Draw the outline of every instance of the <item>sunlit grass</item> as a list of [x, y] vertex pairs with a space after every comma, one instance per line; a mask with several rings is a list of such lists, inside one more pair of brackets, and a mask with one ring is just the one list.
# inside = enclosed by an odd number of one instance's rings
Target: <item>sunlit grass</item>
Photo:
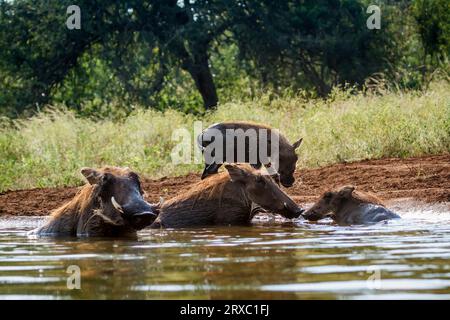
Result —
[[224, 120], [249, 120], [265, 123], [280, 129], [291, 141], [304, 136], [304, 142], [299, 152], [300, 158], [299, 167], [312, 167], [344, 161], [350, 161], [368, 158], [403, 157], [445, 153], [450, 152], [450, 84], [436, 81], [427, 92], [387, 92], [383, 94], [353, 94], [337, 89], [329, 100], [305, 100], [301, 98], [287, 98], [269, 99], [269, 94], [253, 101], [227, 103], [220, 105], [216, 111], [197, 117], [172, 110], [161, 112], [143, 109], [120, 121], [105, 120], [99, 121], [77, 117], [69, 111], [46, 111], [30, 119], [18, 120], [11, 124], [3, 124], [0, 130], [0, 190], [80, 184], [79, 168], [86, 166], [96, 167], [107, 164], [130, 167], [137, 171], [150, 177], [173, 176], [201, 170], [202, 164], [176, 165], [172, 163], [170, 154], [177, 141], [172, 141], [172, 130], [183, 127], [193, 132], [193, 123], [197, 120], [203, 121], [203, 127]]

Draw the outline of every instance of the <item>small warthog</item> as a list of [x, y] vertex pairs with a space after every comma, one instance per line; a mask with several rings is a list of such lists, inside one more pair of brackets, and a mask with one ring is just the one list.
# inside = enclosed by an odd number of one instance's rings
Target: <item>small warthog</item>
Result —
[[385, 220], [400, 218], [400, 216], [387, 209], [380, 199], [372, 194], [355, 190], [355, 186], [346, 186], [337, 191], [329, 192], [324, 193], [320, 199], [308, 210], [303, 214], [304, 218], [313, 221], [319, 220], [329, 216], [339, 225], [365, 224], [374, 223]]
[[[263, 165], [274, 170], [274, 178], [280, 181], [283, 186], [288, 187], [292, 186], [295, 180], [294, 174], [298, 157], [294, 151], [301, 145], [302, 139], [300, 139], [291, 145], [287, 139], [277, 130], [265, 125], [248, 122], [234, 121], [236, 122], [226, 122], [214, 124], [203, 131], [197, 138], [197, 142], [205, 158], [205, 168], [202, 175], [202, 180], [209, 175], [217, 173], [219, 168], [224, 162], [233, 163], [249, 163], [255, 168], [259, 169]], [[216, 148], [221, 148], [220, 153]], [[222, 142], [215, 140], [220, 138]], [[275, 153], [278, 155], [277, 160]]]
[[226, 164], [225, 171], [210, 177], [197, 183], [189, 190], [169, 200], [161, 205], [159, 216], [152, 225], [153, 229], [162, 227], [171, 228], [220, 225], [248, 225], [255, 214], [259, 206], [268, 211], [280, 214], [288, 218], [296, 218], [304, 211], [286, 194], [285, 194], [271, 178], [246, 164]]
[[152, 206], [143, 199], [143, 193], [138, 175], [127, 168], [108, 167], [97, 170], [90, 168], [83, 168], [81, 172], [88, 182], [75, 196], [72, 200], [55, 210], [44, 225], [32, 231], [31, 234], [43, 236], [102, 236], [106, 237], [135, 236], [137, 231], [149, 225], [155, 220], [157, 214], [153, 212]]

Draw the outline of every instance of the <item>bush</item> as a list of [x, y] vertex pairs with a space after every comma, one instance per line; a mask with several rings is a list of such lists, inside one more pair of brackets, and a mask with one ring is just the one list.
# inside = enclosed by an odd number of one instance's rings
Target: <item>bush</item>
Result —
[[176, 165], [172, 163], [170, 154], [177, 141], [172, 141], [172, 131], [185, 126], [193, 134], [193, 123], [197, 120], [203, 121], [203, 128], [215, 122], [226, 120], [250, 120], [268, 124], [280, 129], [292, 141], [302, 136], [305, 140], [299, 152], [300, 158], [298, 165], [302, 167], [314, 167], [338, 162], [380, 157], [407, 157], [450, 152], [450, 85], [446, 82], [433, 82], [427, 92], [387, 92], [383, 94], [367, 93], [350, 94], [351, 90], [335, 89], [327, 100], [308, 100], [300, 96], [275, 97], [270, 93], [253, 100], [227, 103], [219, 106], [217, 110], [198, 116], [173, 110], [159, 111], [139, 108], [127, 117], [119, 120], [98, 120], [76, 117], [72, 111], [51, 109], [28, 119], [1, 122], [0, 135], [0, 190], [73, 185], [81, 183], [79, 169], [83, 166], [98, 167], [107, 164], [121, 166], [129, 166], [135, 170], [150, 177], [173, 176], [201, 170], [202, 164]]

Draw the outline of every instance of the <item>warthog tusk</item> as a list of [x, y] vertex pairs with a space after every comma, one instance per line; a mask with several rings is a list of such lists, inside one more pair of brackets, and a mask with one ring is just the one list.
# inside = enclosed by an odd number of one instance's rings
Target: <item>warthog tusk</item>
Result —
[[144, 211], [146, 212], [137, 213], [132, 216], [136, 217], [137, 215], [137, 217], [145, 215], [150, 215], [157, 216], [157, 214], [153, 212], [149, 211]]
[[124, 213], [123, 209], [122, 208], [117, 202], [114, 197], [113, 195], [111, 198], [111, 200], [112, 204], [116, 210], [117, 210], [122, 213]]
[[166, 200], [162, 197], [160, 197], [159, 203], [159, 207], [160, 205], [161, 207], [164, 202]]

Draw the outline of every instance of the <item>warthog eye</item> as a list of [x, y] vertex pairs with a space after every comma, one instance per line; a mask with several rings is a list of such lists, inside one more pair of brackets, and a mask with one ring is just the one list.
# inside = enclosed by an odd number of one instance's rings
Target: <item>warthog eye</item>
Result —
[[257, 184], [262, 185], [260, 186], [265, 186], [266, 183], [265, 179], [261, 176], [257, 176], [256, 179]]

